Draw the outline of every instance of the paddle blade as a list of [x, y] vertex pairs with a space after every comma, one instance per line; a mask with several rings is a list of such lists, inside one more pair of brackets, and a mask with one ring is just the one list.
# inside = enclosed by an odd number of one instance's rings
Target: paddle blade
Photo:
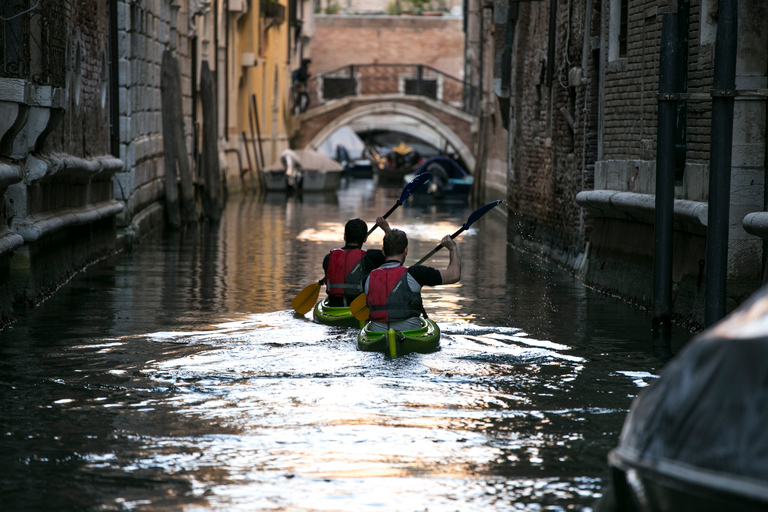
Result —
[[366, 296], [365, 294], [361, 294], [351, 302], [349, 307], [352, 314], [357, 320], [362, 321], [366, 321], [369, 316], [369, 309], [367, 305]]
[[400, 203], [404, 202], [417, 188], [426, 183], [430, 180], [431, 176], [431, 172], [423, 172], [414, 177], [414, 179], [406, 185], [403, 189], [399, 202]]
[[[451, 239], [455, 239], [460, 234], [464, 231], [469, 228], [469, 226], [489, 211], [499, 204], [503, 202], [503, 200], [496, 200], [481, 207], [474, 211], [469, 217], [467, 221], [464, 225], [451, 235]], [[422, 264], [442, 248], [445, 246], [441, 243], [434, 249], [415, 264], [416, 265], [420, 265]]]
[[489, 203], [479, 208], [472, 213], [465, 224], [463, 225], [464, 229], [468, 229], [470, 225], [499, 204], [503, 202], [502, 200], [497, 200]]
[[[420, 186], [429, 181], [431, 177], [431, 173], [425, 172], [418, 175], [404, 187], [400, 198], [382, 217], [386, 219]], [[370, 236], [376, 229], [379, 225], [375, 224], [368, 232], [366, 236]]]
[[321, 287], [321, 283], [317, 282], [304, 288], [301, 292], [299, 292], [292, 302], [292, 306], [295, 311], [303, 315], [310, 311], [314, 306], [317, 301]]

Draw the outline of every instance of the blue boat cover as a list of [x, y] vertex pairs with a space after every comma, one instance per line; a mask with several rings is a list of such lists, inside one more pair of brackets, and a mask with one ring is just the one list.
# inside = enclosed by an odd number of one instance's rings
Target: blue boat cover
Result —
[[700, 468], [768, 482], [768, 287], [764, 286], [729, 316], [692, 339], [662, 370], [660, 378], [636, 397], [624, 424], [619, 443], [622, 450], [628, 450], [644, 462], [674, 461]]
[[438, 165], [445, 170], [449, 179], [461, 179], [467, 176], [468, 172], [464, 169], [454, 160], [448, 157], [439, 155], [428, 158], [413, 172], [417, 175], [423, 172], [433, 172], [433, 166]]

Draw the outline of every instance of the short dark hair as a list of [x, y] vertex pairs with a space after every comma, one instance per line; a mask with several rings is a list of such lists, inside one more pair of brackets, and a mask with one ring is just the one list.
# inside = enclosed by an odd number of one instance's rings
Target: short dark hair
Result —
[[368, 230], [367, 225], [362, 219], [357, 218], [348, 221], [345, 226], [345, 234], [344, 234], [346, 243], [350, 245], [362, 245], [365, 241], [367, 237], [367, 232]]
[[384, 236], [383, 243], [383, 251], [385, 256], [388, 257], [398, 255], [404, 252], [408, 245], [408, 239], [406, 234], [404, 231], [397, 229], [392, 229]]

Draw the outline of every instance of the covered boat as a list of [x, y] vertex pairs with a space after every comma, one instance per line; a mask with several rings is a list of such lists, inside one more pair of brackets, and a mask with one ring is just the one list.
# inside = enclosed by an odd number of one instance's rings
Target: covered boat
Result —
[[364, 323], [354, 317], [351, 312], [349, 307], [338, 307], [328, 306], [326, 297], [315, 305], [313, 312], [313, 317], [315, 321], [322, 324], [342, 327], [349, 327], [362, 328]]
[[334, 191], [338, 188], [344, 167], [334, 160], [310, 149], [294, 150], [287, 149], [282, 153], [278, 161], [265, 168], [264, 173], [266, 190], [273, 191], [300, 190], [306, 192]]
[[364, 351], [373, 351], [382, 352], [394, 357], [411, 353], [429, 353], [439, 350], [441, 333], [438, 325], [432, 320], [420, 317], [422, 327], [414, 330], [400, 331], [395, 331], [391, 328], [388, 332], [370, 331], [370, 321], [361, 329], [358, 338], [358, 349]]
[[768, 510], [768, 327], [768, 287], [763, 287], [728, 317], [694, 338], [663, 370], [659, 379], [635, 398], [624, 424], [618, 446], [609, 453], [608, 461], [612, 469], [612, 479], [597, 507], [599, 512], [638, 511], [670, 512], [735, 510], [742, 511]]
[[344, 170], [344, 175], [356, 178], [371, 178], [373, 174], [373, 170], [372, 163], [368, 154], [368, 149], [364, 141], [348, 126], [342, 126], [335, 131], [317, 147], [317, 151], [327, 157], [335, 160], [343, 166]]
[[466, 200], [475, 179], [453, 159], [446, 156], [438, 155], [429, 158], [420, 164], [418, 168], [412, 173], [406, 174], [403, 179], [404, 183], [408, 183], [417, 175], [423, 172], [430, 172], [432, 176], [428, 186], [416, 190], [413, 196], [430, 196], [435, 199], [448, 198]]

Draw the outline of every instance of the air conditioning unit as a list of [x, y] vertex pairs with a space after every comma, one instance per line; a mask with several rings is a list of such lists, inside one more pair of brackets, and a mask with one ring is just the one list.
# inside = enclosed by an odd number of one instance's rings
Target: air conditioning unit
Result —
[[228, 4], [228, 8], [230, 12], [236, 12], [243, 13], [246, 9], [246, 4], [245, 0], [229, 0]]
[[245, 52], [241, 54], [241, 63], [242, 67], [253, 67], [257, 66], [258, 62], [255, 53], [251, 52]]

